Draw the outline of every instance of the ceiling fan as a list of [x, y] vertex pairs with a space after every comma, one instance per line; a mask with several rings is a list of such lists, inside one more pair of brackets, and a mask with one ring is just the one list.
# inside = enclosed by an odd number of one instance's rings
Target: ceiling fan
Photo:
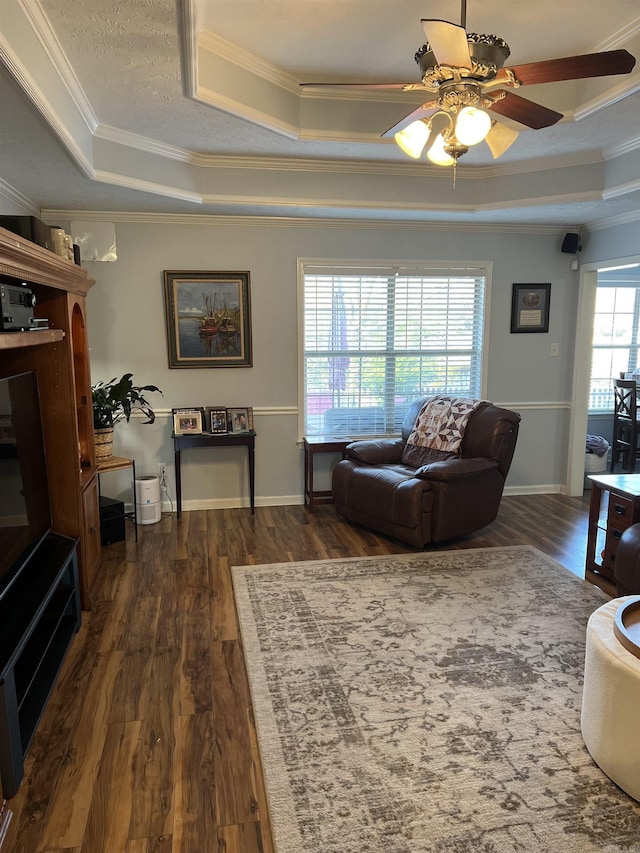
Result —
[[635, 58], [624, 49], [560, 58], [503, 68], [510, 53], [509, 45], [499, 36], [466, 32], [466, 0], [461, 0], [461, 25], [442, 20], [426, 19], [421, 20], [427, 41], [414, 55], [422, 76], [420, 83], [301, 83], [302, 87], [314, 88], [331, 87], [416, 91], [425, 90], [435, 95], [384, 133], [382, 137], [393, 137], [405, 153], [418, 159], [426, 146], [428, 158], [437, 165], [456, 166], [459, 157], [468, 152], [470, 146], [486, 141], [495, 160], [505, 152], [518, 136], [518, 132], [492, 118], [490, 113], [510, 119], [535, 130], [553, 125], [562, 118], [562, 114], [515, 94], [509, 90], [528, 85], [630, 73], [635, 64]]

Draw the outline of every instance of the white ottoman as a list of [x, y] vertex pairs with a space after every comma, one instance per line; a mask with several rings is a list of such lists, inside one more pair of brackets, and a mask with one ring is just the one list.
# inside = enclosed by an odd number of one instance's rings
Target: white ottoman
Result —
[[640, 659], [626, 649], [614, 634], [615, 614], [626, 602], [639, 599], [635, 595], [613, 599], [596, 610], [590, 617], [587, 625], [585, 667], [581, 719], [581, 730], [586, 747], [594, 760], [607, 776], [634, 799], [640, 800]]

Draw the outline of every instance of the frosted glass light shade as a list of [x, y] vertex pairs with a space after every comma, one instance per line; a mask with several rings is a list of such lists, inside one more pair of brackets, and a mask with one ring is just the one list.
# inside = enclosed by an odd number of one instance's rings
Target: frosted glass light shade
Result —
[[447, 166], [453, 165], [455, 162], [454, 158], [452, 157], [444, 150], [445, 140], [443, 134], [438, 134], [427, 154], [428, 159], [436, 165]]
[[461, 144], [468, 146], [474, 145], [484, 140], [491, 128], [491, 118], [485, 111], [472, 107], [465, 107], [459, 113], [456, 121], [455, 130], [456, 137]]
[[421, 120], [412, 123], [405, 128], [394, 135], [394, 139], [398, 145], [406, 154], [415, 159], [420, 157], [429, 137], [430, 129], [428, 124]]

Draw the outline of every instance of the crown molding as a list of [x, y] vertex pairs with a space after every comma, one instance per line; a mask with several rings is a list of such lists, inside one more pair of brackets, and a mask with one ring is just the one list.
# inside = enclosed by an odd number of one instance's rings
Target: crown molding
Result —
[[619, 101], [640, 91], [640, 74], [636, 74], [632, 77], [626, 77], [600, 95], [575, 108], [572, 114], [575, 121], [580, 121], [618, 102]]
[[141, 151], [145, 153], [195, 165], [201, 166], [205, 165], [201, 160], [208, 155], [199, 155], [189, 150], [157, 141], [157, 140], [107, 125], [99, 124], [96, 129], [94, 136], [96, 138]]
[[61, 120], [43, 93], [11, 47], [3, 41], [0, 32], [0, 60], [4, 62], [11, 74], [46, 122], [54, 134], [68, 152], [84, 176], [93, 179], [95, 174], [92, 164]]
[[598, 52], [606, 50], [612, 50], [623, 47], [640, 33], [640, 15], [623, 27], [604, 40], [594, 45], [593, 52]]
[[602, 199], [608, 199], [615, 198], [636, 192], [640, 192], [640, 176], [632, 181], [629, 181], [606, 188], [602, 193]]
[[217, 108], [234, 116], [248, 121], [292, 139], [301, 139], [299, 127], [283, 121], [270, 114], [252, 107], [235, 99], [230, 98], [203, 86], [199, 86], [197, 93], [193, 95], [193, 100]]
[[25, 214], [38, 217], [41, 215], [40, 209], [32, 200], [25, 196], [7, 182], [0, 178], [0, 197], [4, 198], [21, 208]]
[[186, 97], [193, 97], [198, 87], [197, 42], [197, 20], [196, 8], [194, 0], [183, 0], [179, 5], [178, 19], [179, 33], [182, 49], [183, 89]]
[[197, 46], [216, 54], [220, 58], [232, 63], [246, 71], [292, 93], [300, 94], [299, 82], [291, 75], [277, 67], [233, 43], [226, 40], [210, 31], [205, 30], [197, 35]]
[[104, 183], [125, 188], [198, 204], [202, 204], [203, 199], [202, 195], [175, 187], [161, 184], [103, 170], [95, 170], [95, 180]]
[[589, 223], [588, 227], [589, 231], [596, 231], [605, 230], [617, 226], [640, 222], [640, 209], [609, 217]]
[[173, 214], [121, 211], [103, 211], [56, 209], [43, 209], [40, 214], [44, 220], [80, 220], [174, 225], [252, 227], [261, 228], [274, 227], [324, 229], [393, 230], [427, 232], [447, 232], [490, 233], [550, 235], [557, 235], [560, 231], [577, 230], [580, 225], [483, 223], [437, 222], [353, 219], [273, 216], [203, 214]]
[[40, 3], [36, 0], [18, 0], [18, 4], [30, 25], [49, 61], [72, 99], [75, 106], [90, 132], [93, 133], [98, 125], [98, 120], [84, 91]]
[[[206, 155], [158, 142], [152, 139], [105, 125], [99, 125], [94, 135], [98, 138], [154, 155], [208, 169], [240, 169], [245, 170], [347, 174], [367, 174], [401, 176], [415, 176], [451, 179], [449, 171], [422, 161], [389, 161], [371, 160], [365, 161], [314, 159], [283, 157], [228, 155]], [[561, 155], [533, 160], [483, 166], [472, 166], [462, 163], [459, 169], [462, 177], [471, 180], [479, 180], [602, 163], [603, 157], [600, 151], [578, 151], [571, 154]], [[610, 150], [609, 160], [640, 146], [640, 138]]]
[[608, 161], [632, 152], [640, 148], [640, 136], [620, 144], [609, 147], [603, 150], [603, 158]]

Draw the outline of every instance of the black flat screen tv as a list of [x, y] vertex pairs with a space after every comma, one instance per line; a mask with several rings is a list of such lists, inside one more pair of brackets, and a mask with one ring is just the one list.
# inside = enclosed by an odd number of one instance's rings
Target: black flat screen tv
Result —
[[36, 373], [32, 371], [0, 379], [0, 599], [4, 596], [51, 528], [51, 507], [37, 378]]

